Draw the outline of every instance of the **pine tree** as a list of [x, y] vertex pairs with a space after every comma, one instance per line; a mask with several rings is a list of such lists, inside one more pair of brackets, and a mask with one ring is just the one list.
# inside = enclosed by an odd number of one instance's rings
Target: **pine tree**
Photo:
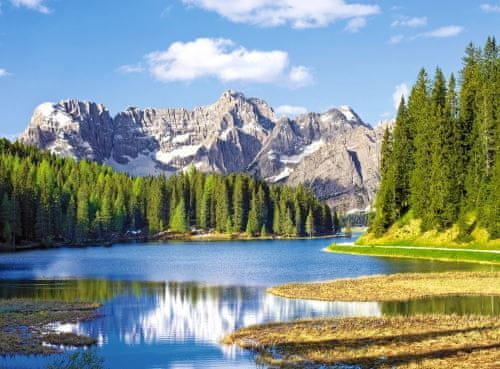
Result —
[[14, 245], [14, 240], [12, 228], [11, 211], [11, 203], [9, 197], [6, 192], [3, 197], [1, 207], [3, 227], [2, 231], [2, 235], [4, 240], [6, 244], [10, 245]]
[[144, 182], [143, 178], [136, 178], [133, 182], [132, 186], [132, 190], [130, 202], [131, 214], [131, 225], [134, 230], [141, 230], [145, 225], [145, 218], [144, 216], [145, 212], [145, 208], [144, 193], [145, 195], [144, 186]]
[[77, 243], [84, 243], [88, 240], [90, 229], [89, 204], [89, 196], [87, 188], [84, 186], [78, 190], [77, 199], [76, 225], [76, 233], [75, 237]]
[[447, 168], [449, 155], [446, 143], [448, 137], [451, 131], [450, 127], [451, 123], [446, 115], [445, 108], [447, 92], [445, 79], [441, 70], [437, 67], [431, 97], [431, 110], [432, 118], [429, 126], [433, 134], [429, 136], [431, 139], [431, 146], [430, 151], [431, 155], [430, 172], [430, 185], [428, 189], [429, 197], [429, 206], [423, 219], [428, 228], [438, 227], [441, 228], [446, 221], [445, 216], [446, 199], [449, 192], [448, 183], [449, 169]]
[[340, 232], [341, 230], [341, 226], [339, 216], [337, 210], [334, 210], [333, 217], [333, 233], [336, 234]]
[[297, 233], [297, 235], [301, 236], [304, 235], [305, 231], [304, 226], [304, 221], [302, 213], [302, 210], [300, 205], [298, 199], [295, 199], [294, 205], [295, 215], [295, 225]]
[[306, 221], [306, 233], [310, 236], [308, 237], [312, 238], [315, 232], [315, 227], [314, 220], [313, 216], [312, 209], [310, 209], [307, 216]]
[[201, 200], [200, 211], [200, 227], [207, 229], [211, 228], [216, 225], [212, 223], [212, 219], [216, 217], [212, 215], [213, 208], [212, 204], [214, 201], [213, 196], [214, 198], [215, 176], [211, 175], [207, 177], [204, 186], [203, 195]]
[[431, 200], [429, 196], [428, 190], [430, 186], [430, 176], [432, 164], [431, 157], [431, 145], [433, 133], [433, 126], [429, 120], [431, 114], [430, 103], [428, 93], [428, 80], [426, 71], [423, 68], [419, 73], [417, 81], [410, 95], [408, 105], [408, 114], [415, 129], [415, 141], [414, 168], [411, 175], [410, 184], [411, 191], [410, 204], [415, 216], [420, 219], [423, 219], [422, 227], [425, 231], [430, 225], [428, 222], [427, 215]]
[[246, 180], [243, 176], [240, 175], [236, 177], [234, 188], [233, 201], [233, 229], [237, 232], [243, 232], [247, 223], [247, 213], [248, 209], [247, 204], [247, 188], [248, 188]]
[[72, 196], [67, 206], [66, 211], [64, 215], [64, 234], [63, 236], [66, 243], [73, 244], [76, 242], [76, 232], [75, 234], [76, 226], [76, 205], [75, 201]]
[[260, 221], [266, 228], [270, 227], [272, 219], [270, 218], [269, 203], [270, 199], [269, 198], [267, 189], [265, 184], [261, 183], [258, 190], [257, 197], [257, 203], [259, 211], [259, 217]]
[[252, 194], [250, 205], [250, 210], [248, 214], [248, 219], [246, 229], [246, 233], [250, 236], [254, 236], [258, 234], [261, 228], [261, 224], [259, 214], [257, 195], [254, 190]]
[[222, 177], [217, 187], [216, 196], [216, 210], [215, 208], [216, 216], [216, 231], [223, 233], [227, 227], [227, 220], [230, 216], [229, 201], [229, 193], [227, 183]]
[[274, 234], [281, 234], [283, 233], [283, 229], [281, 219], [281, 212], [279, 202], [277, 199], [274, 204], [273, 219], [273, 223], [272, 230]]
[[410, 188], [410, 179], [414, 164], [414, 129], [411, 125], [411, 121], [408, 116], [408, 113], [404, 97], [402, 97], [399, 107], [394, 128], [392, 151], [392, 165], [394, 165], [394, 196], [396, 217], [403, 215], [409, 210]]
[[383, 139], [381, 151], [380, 169], [382, 180], [376, 198], [376, 206], [377, 212], [371, 230], [378, 236], [382, 235], [392, 224], [396, 218], [396, 213], [394, 173], [394, 167], [392, 164], [392, 136], [389, 128], [386, 128]]
[[478, 169], [476, 161], [477, 157], [472, 153], [476, 150], [472, 150], [474, 143], [478, 141], [477, 112], [478, 91], [480, 79], [480, 51], [470, 43], [466, 50], [466, 55], [463, 60], [463, 68], [461, 72], [461, 87], [459, 95], [459, 124], [462, 149], [459, 168], [464, 168], [459, 179], [465, 201], [463, 206], [467, 207], [471, 206], [471, 199], [475, 198], [474, 194], [477, 187], [475, 175]]
[[327, 235], [328, 235], [332, 234], [334, 226], [333, 223], [331, 210], [329, 206], [325, 203], [322, 206], [322, 212], [323, 228], [322, 232]]
[[159, 181], [154, 181], [151, 185], [149, 189], [148, 197], [147, 218], [148, 230], [150, 234], [156, 234], [164, 229], [164, 225], [165, 220], [164, 213], [165, 213], [164, 206], [165, 203], [162, 185]]
[[125, 233], [125, 227], [127, 215], [127, 210], [125, 206], [125, 202], [123, 190], [119, 189], [113, 207], [114, 211], [113, 222], [113, 231], [119, 234]]
[[283, 232], [285, 236], [290, 237], [295, 236], [297, 231], [293, 222], [292, 217], [292, 213], [289, 207], [285, 205], [284, 209], [285, 209], [284, 213], [283, 226]]
[[183, 233], [188, 232], [188, 223], [184, 199], [185, 198], [181, 197], [179, 202], [173, 213], [170, 224], [170, 230], [174, 232]]

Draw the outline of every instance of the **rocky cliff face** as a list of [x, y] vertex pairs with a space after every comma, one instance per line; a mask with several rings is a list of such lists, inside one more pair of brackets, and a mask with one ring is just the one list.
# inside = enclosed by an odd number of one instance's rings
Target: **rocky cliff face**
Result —
[[378, 158], [382, 129], [374, 129], [364, 123], [349, 107], [344, 106], [319, 114], [313, 113], [302, 115], [293, 120], [276, 116], [273, 110], [266, 102], [232, 91], [226, 91], [215, 104], [189, 110], [183, 109], [147, 109], [129, 108], [113, 117], [103, 105], [72, 100], [43, 104], [36, 108], [28, 128], [19, 138], [22, 142], [40, 147], [65, 156], [95, 160], [134, 175], [169, 174], [194, 166], [201, 170], [225, 173], [247, 171], [270, 182], [294, 185], [304, 183], [322, 199], [345, 210], [366, 208], [370, 204], [379, 181]]

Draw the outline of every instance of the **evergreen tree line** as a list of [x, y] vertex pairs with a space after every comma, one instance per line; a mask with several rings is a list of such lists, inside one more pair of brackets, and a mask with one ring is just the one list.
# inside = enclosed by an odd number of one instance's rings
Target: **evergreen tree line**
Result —
[[340, 224], [342, 228], [345, 227], [349, 226], [356, 227], [364, 227], [368, 226], [370, 218], [372, 215], [372, 213], [364, 211], [358, 211], [360, 212], [342, 214], [341, 216], [341, 220]]
[[80, 244], [93, 241], [114, 240], [129, 234], [153, 235], [166, 230], [174, 232], [188, 232], [194, 228], [229, 233], [246, 233], [251, 236], [269, 235], [296, 236], [331, 234], [338, 229], [338, 218], [325, 203], [321, 202], [302, 186], [296, 188], [268, 185], [245, 174], [233, 174], [226, 176], [202, 173], [193, 169], [185, 173], [168, 178], [164, 176], [135, 178], [115, 171], [109, 167], [85, 160], [77, 162], [71, 159], [58, 157], [34, 148], [0, 139], [0, 241], [12, 245], [24, 243], [40, 243], [47, 246], [57, 243]]
[[491, 239], [500, 238], [500, 163], [499, 156], [500, 104], [500, 75], [498, 47], [494, 38], [489, 36], [483, 49], [470, 44], [466, 50], [458, 86], [453, 74], [446, 80], [442, 70], [437, 67], [432, 83], [424, 69], [420, 71], [407, 101], [402, 98], [393, 130], [386, 130], [383, 140], [380, 168], [382, 180], [376, 201], [376, 214], [370, 230], [380, 236], [396, 221], [407, 214], [412, 218], [420, 219], [422, 231], [433, 229], [444, 230], [455, 224], [459, 225], [462, 236], [467, 237], [475, 227], [486, 228]]

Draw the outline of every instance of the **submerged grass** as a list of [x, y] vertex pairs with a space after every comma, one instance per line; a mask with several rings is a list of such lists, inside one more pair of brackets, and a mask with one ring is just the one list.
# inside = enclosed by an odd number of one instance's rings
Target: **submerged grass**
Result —
[[232, 344], [257, 352], [257, 361], [264, 364], [282, 367], [316, 368], [353, 366], [363, 368], [439, 368], [443, 367], [462, 368], [498, 368], [500, 364], [500, 320], [496, 317], [425, 315], [426, 316], [367, 318], [342, 318], [309, 320], [286, 323], [280, 323], [243, 328], [225, 338], [223, 343]]
[[469, 295], [500, 296], [500, 272], [449, 272], [445, 273], [409, 273], [363, 277], [355, 279], [342, 279], [333, 281], [306, 283], [293, 283], [272, 287], [268, 291], [275, 295], [288, 298], [336, 301], [400, 301], [427, 297]]
[[96, 343], [93, 338], [67, 333], [58, 333], [52, 331], [46, 326], [51, 323], [71, 323], [79, 321], [92, 319], [96, 317], [96, 310], [99, 305], [94, 303], [82, 302], [45, 301], [24, 299], [11, 299], [7, 300], [0, 300], [0, 355], [21, 354], [48, 354], [57, 352], [56, 348], [44, 345], [44, 343], [57, 345], [86, 346]]
[[413, 258], [460, 262], [471, 262], [489, 264], [500, 264], [500, 253], [481, 252], [454, 250], [443, 250], [427, 247], [403, 248], [407, 246], [412, 246], [410, 242], [406, 245], [402, 244], [391, 246], [364, 246], [332, 245], [327, 248], [327, 251], [332, 252], [345, 253], [349, 254], [405, 258]]

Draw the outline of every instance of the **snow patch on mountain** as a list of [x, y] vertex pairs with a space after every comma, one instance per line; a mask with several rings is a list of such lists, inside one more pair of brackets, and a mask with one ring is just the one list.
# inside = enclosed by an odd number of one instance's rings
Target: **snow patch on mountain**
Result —
[[280, 156], [280, 161], [285, 164], [297, 164], [302, 161], [308, 156], [312, 154], [321, 148], [325, 143], [323, 140], [317, 140], [308, 145], [304, 146], [302, 150], [299, 154], [289, 156], [283, 155]]
[[156, 160], [168, 164], [178, 158], [187, 158], [195, 156], [202, 145], [185, 145], [187, 146], [182, 146], [168, 152], [158, 151], [155, 155]]
[[292, 174], [293, 170], [293, 169], [289, 167], [285, 167], [280, 173], [275, 176], [274, 176], [267, 178], [267, 181], [274, 183], [278, 182], [288, 177]]

